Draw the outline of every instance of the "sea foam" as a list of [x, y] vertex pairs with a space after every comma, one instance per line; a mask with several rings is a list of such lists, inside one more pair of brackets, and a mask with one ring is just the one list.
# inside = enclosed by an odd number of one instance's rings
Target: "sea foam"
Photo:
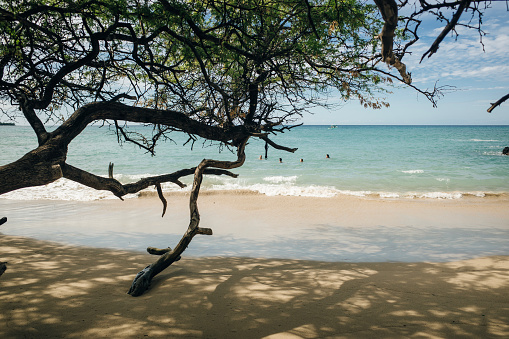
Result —
[[405, 170], [401, 171], [402, 173], [413, 174], [417, 174], [424, 173], [424, 170], [416, 169], [418, 170]]
[[[317, 185], [313, 184], [309, 185], [297, 184], [299, 176], [281, 176], [263, 177], [263, 183], [238, 178], [207, 176], [202, 185], [202, 191], [249, 191], [271, 196], [294, 196], [328, 198], [339, 196], [349, 196], [388, 199], [459, 199], [465, 196], [485, 197], [493, 195], [494, 193], [478, 191], [452, 192], [400, 192], [342, 189], [333, 186]], [[63, 178], [47, 185], [26, 188], [0, 195], [0, 199], [21, 200], [52, 200], [75, 201], [89, 201], [109, 199], [119, 199], [108, 191], [99, 191]], [[184, 189], [172, 183], [162, 183], [163, 192], [189, 192], [192, 186], [190, 182]], [[144, 177], [153, 176], [149, 174], [143, 175], [125, 175], [119, 174], [114, 177], [123, 183], [134, 182]], [[155, 194], [156, 189], [152, 186], [142, 191], [151, 194]], [[122, 198], [137, 198], [140, 194], [130, 194]], [[449, 178], [435, 178], [435, 180], [449, 182]]]

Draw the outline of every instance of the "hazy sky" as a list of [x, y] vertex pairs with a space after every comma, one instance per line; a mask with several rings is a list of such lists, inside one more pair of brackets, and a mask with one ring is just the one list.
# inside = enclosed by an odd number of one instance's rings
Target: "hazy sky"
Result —
[[[419, 33], [421, 40], [412, 47], [413, 55], [403, 59], [412, 75], [414, 85], [422, 89], [432, 88], [437, 80], [439, 86], [448, 85], [456, 87], [454, 92], [450, 92], [438, 101], [438, 108], [433, 108], [432, 104], [423, 96], [408, 88], [394, 89], [392, 94], [384, 95], [391, 106], [380, 110], [364, 109], [355, 101], [333, 111], [313, 110], [315, 114], [306, 116], [302, 121], [306, 124], [481, 124], [500, 124], [509, 125], [509, 100], [490, 113], [486, 113], [491, 104], [509, 92], [509, 14], [505, 0], [492, 2], [491, 7], [486, 10], [483, 19], [483, 29], [487, 34], [482, 39], [485, 48], [479, 43], [480, 39], [479, 34], [474, 30], [458, 29], [459, 35], [457, 39], [450, 35], [443, 41], [437, 53], [419, 63], [421, 57], [443, 28], [445, 24], [430, 18], [420, 26], [425, 29]], [[471, 12], [462, 14], [462, 21], [469, 20]], [[397, 72], [394, 68], [391, 72]]]

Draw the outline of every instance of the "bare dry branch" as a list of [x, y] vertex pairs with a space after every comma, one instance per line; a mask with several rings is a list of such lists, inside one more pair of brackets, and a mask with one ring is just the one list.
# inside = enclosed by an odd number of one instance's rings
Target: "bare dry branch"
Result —
[[446, 26], [439, 35], [428, 50], [424, 53], [420, 61], [422, 61], [426, 56], [431, 57], [438, 49], [440, 44], [450, 31], [454, 29], [461, 15], [465, 9], [469, 7], [471, 0], [462, 0], [459, 5], [458, 9]]
[[203, 177], [203, 175], [209, 167], [214, 167], [217, 169], [230, 169], [242, 166], [246, 158], [244, 150], [249, 138], [243, 140], [238, 148], [236, 161], [221, 161], [206, 159], [202, 160], [195, 170], [194, 175], [193, 187], [190, 194], [190, 200], [189, 204], [190, 212], [190, 220], [188, 228], [178, 244], [172, 251], [170, 248], [164, 249], [157, 249], [152, 247], [148, 249], [149, 253], [161, 255], [158, 260], [141, 271], [135, 278], [128, 292], [131, 296], [138, 296], [143, 294], [149, 287], [152, 278], [165, 269], [181, 257], [181, 255], [191, 242], [195, 235], [200, 234], [212, 235], [212, 229], [199, 227], [200, 219], [197, 202], [198, 197]]
[[[134, 194], [150, 186], [155, 186], [162, 183], [172, 182], [181, 187], [185, 187], [185, 185], [179, 181], [180, 178], [194, 173], [196, 168], [183, 169], [172, 173], [158, 176], [146, 177], [141, 179], [136, 182], [127, 184], [122, 184], [114, 178], [107, 178], [95, 175], [65, 163], [62, 167], [63, 177], [74, 181], [95, 189], [111, 191], [114, 195], [120, 198], [128, 194]], [[207, 168], [203, 174], [208, 175], [226, 175], [236, 178], [238, 175], [226, 170], [214, 168], [211, 169]]]
[[502, 104], [504, 102], [509, 99], [509, 93], [498, 100], [494, 103], [493, 102], [490, 108], [488, 108], [487, 112], [490, 113], [498, 106]]

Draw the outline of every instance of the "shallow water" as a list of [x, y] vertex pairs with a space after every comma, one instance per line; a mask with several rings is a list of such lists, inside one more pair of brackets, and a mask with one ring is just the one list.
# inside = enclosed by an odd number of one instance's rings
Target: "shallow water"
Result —
[[[208, 204], [202, 209], [202, 226], [214, 229], [214, 236], [197, 236], [185, 252], [185, 256], [222, 256], [301, 259], [324, 261], [369, 262], [399, 261], [406, 262], [429, 261], [439, 262], [466, 259], [491, 255], [509, 255], [509, 223], [507, 218], [492, 217], [487, 213], [461, 216], [443, 212], [423, 218], [417, 215], [402, 215], [395, 217], [381, 215], [355, 222], [350, 218], [333, 222], [316, 218], [315, 224], [306, 220], [288, 219], [287, 215], [268, 214], [266, 209], [240, 209], [234, 212], [218, 198], [216, 206]], [[0, 228], [3, 234], [24, 236], [76, 245], [144, 251], [149, 245], [162, 248], [175, 245], [187, 228], [188, 216], [185, 206], [171, 206], [165, 219], [160, 217], [161, 207], [158, 201], [151, 199], [153, 203], [139, 205], [135, 202], [128, 204], [114, 202], [34, 201], [20, 202], [9, 200], [0, 200], [0, 213], [7, 213], [9, 221]]]

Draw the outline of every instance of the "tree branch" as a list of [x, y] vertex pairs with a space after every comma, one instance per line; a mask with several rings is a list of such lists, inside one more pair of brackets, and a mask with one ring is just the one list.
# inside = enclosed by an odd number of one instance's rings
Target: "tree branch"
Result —
[[299, 148], [288, 148], [288, 147], [277, 144], [271, 140], [266, 136], [260, 136], [259, 138], [265, 141], [274, 148], [277, 149], [287, 151], [293, 153]]
[[248, 138], [244, 138], [238, 148], [236, 161], [221, 161], [205, 159], [195, 168], [193, 186], [191, 191], [189, 207], [190, 211], [190, 220], [188, 228], [178, 244], [173, 250], [169, 248], [165, 249], [159, 249], [150, 247], [146, 250], [152, 254], [161, 255], [157, 261], [147, 267], [137, 274], [128, 292], [131, 296], [140, 296], [149, 288], [152, 278], [168, 267], [174, 262], [180, 259], [182, 254], [188, 246], [196, 234], [204, 234], [211, 235], [213, 230], [199, 227], [200, 217], [198, 210], [197, 201], [203, 177], [207, 169], [211, 167], [226, 169], [230, 169], [240, 167], [244, 162], [246, 157], [244, 151]]
[[[171, 182], [183, 188], [185, 185], [179, 181], [180, 178], [194, 173], [196, 168], [183, 169], [169, 174], [162, 175], [143, 178], [133, 183], [123, 184], [111, 177], [106, 178], [92, 174], [68, 164], [64, 164], [62, 167], [63, 177], [68, 179], [98, 190], [106, 190], [111, 192], [116, 196], [120, 198], [128, 194], [134, 194], [150, 186], [160, 185], [162, 183]], [[238, 175], [223, 169], [206, 169], [203, 174], [210, 175], [225, 175], [236, 178]]]
[[494, 103], [493, 102], [490, 108], [488, 108], [487, 112], [490, 113], [498, 106], [504, 102], [509, 99], [509, 94], [507, 94]]
[[241, 126], [234, 126], [227, 128], [212, 125], [192, 119], [185, 114], [172, 110], [164, 110], [130, 106], [117, 102], [94, 102], [83, 106], [74, 112], [59, 128], [52, 132], [52, 136], [61, 136], [61, 143], [68, 143], [83, 131], [89, 123], [99, 120], [118, 120], [142, 123], [159, 124], [175, 128], [187, 133], [197, 135], [206, 139], [219, 141], [227, 143], [233, 142], [235, 146], [236, 140], [246, 136], [245, 128]]
[[379, 37], [382, 43], [382, 60], [391, 66], [395, 67], [399, 72], [406, 84], [412, 84], [411, 74], [406, 71], [406, 65], [400, 61], [400, 60], [393, 52], [393, 43], [398, 20], [398, 8], [395, 0], [374, 0], [385, 22], [382, 31], [378, 37]]
[[439, 49], [439, 45], [442, 41], [447, 35], [456, 25], [460, 17], [463, 12], [470, 4], [472, 0], [462, 0], [457, 11], [453, 16], [450, 22], [444, 28], [440, 34], [433, 43], [429, 49], [425, 52], [421, 58], [421, 62], [426, 56], [430, 57]]

